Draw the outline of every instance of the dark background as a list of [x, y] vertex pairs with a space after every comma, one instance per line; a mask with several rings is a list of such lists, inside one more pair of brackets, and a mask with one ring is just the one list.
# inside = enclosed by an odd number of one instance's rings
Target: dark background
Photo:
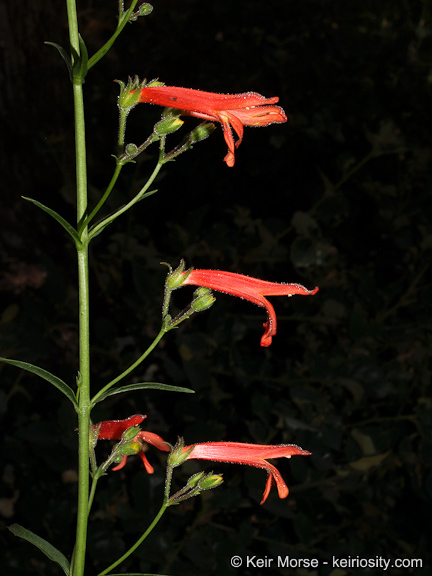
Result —
[[[163, 170], [156, 184], [159, 191], [120, 219], [92, 244], [92, 370], [94, 391], [103, 386], [139, 356], [159, 330], [165, 270], [160, 261], [235, 271], [270, 280], [321, 287], [314, 298], [272, 298], [278, 317], [278, 333], [269, 349], [259, 347], [265, 310], [219, 293], [215, 306], [168, 334], [156, 352], [126, 383], [145, 379], [194, 388], [195, 396], [150, 391], [115, 396], [96, 408], [94, 421], [148, 413], [147, 427], [173, 443], [180, 434], [188, 443], [211, 440], [299, 444], [314, 456], [275, 462], [289, 485], [291, 496], [281, 502], [274, 489], [265, 505], [259, 507], [266, 472], [228, 464], [193, 463], [176, 471], [175, 482], [180, 488], [191, 473], [204, 468], [224, 473], [225, 485], [168, 511], [154, 534], [121, 569], [184, 576], [262, 574], [258, 568], [230, 568], [231, 555], [319, 559], [317, 570], [265, 570], [265, 574], [336, 574], [321, 563], [335, 557], [423, 559], [423, 569], [391, 571], [395, 574], [432, 574], [430, 559], [432, 474], [431, 319], [431, 161], [432, 11], [430, 1], [364, 1], [220, 0], [216, 2], [156, 0], [154, 13], [129, 26], [106, 58], [91, 71], [85, 85], [91, 203], [96, 203], [112, 175], [116, 139], [118, 86], [112, 82], [135, 74], [169, 84], [220, 92], [258, 91], [268, 97], [278, 95], [290, 122], [258, 130], [248, 128], [231, 170], [222, 161], [227, 149], [220, 130]], [[63, 2], [1, 1], [1, 92], [0, 355], [36, 363], [74, 384], [77, 368], [77, 299], [74, 249], [58, 224], [20, 197], [25, 194], [51, 206], [73, 222], [75, 215], [72, 98], [66, 68], [54, 48], [42, 44], [46, 40], [67, 46], [67, 25]], [[16, 521], [45, 538], [70, 557], [74, 536], [76, 480], [76, 420], [70, 405], [47, 383], [4, 365], [0, 368], [1, 454], [0, 523], [4, 527]], [[147, 452], [156, 474], [147, 476], [138, 457], [100, 481], [89, 532], [89, 576], [103, 569], [139, 537], [161, 505], [165, 457], [152, 448]], [[2, 529], [0, 573], [16, 576], [60, 573], [41, 553]], [[116, 1], [79, 1], [80, 31], [92, 55], [115, 29]], [[106, 210], [113, 210], [135, 194], [155, 165], [156, 147], [125, 169]], [[162, 110], [142, 105], [130, 115], [128, 140], [138, 144], [146, 138]], [[180, 310], [192, 294], [187, 288], [175, 294], [174, 303]], [[176, 133], [167, 142], [175, 146], [184, 134]], [[107, 442], [97, 448], [101, 459], [108, 451]], [[184, 131], [197, 125], [196, 119], [186, 119]], [[365, 570], [347, 570], [338, 574], [366, 574]]]

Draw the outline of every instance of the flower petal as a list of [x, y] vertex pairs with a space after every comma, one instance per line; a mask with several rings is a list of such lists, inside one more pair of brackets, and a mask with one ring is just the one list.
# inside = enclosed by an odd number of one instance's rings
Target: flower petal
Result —
[[254, 107], [246, 109], [235, 110], [235, 114], [240, 122], [244, 125], [249, 126], [267, 126], [274, 123], [285, 123], [288, 119], [283, 109], [279, 106], [262, 106], [260, 107]]
[[234, 140], [230, 123], [230, 118], [227, 114], [223, 113], [215, 113], [216, 118], [221, 122], [225, 141], [228, 147], [228, 154], [223, 158], [229, 167], [233, 167], [235, 162], [235, 147]]
[[139, 453], [139, 455], [144, 465], [145, 469], [147, 473], [152, 474], [154, 473], [154, 469], [149, 462], [143, 451], [141, 450]]
[[98, 439], [106, 440], [109, 439], [121, 439], [122, 435], [127, 429], [140, 424], [143, 420], [148, 417], [145, 415], [135, 415], [130, 417], [123, 420], [114, 420], [104, 421], [93, 426], [95, 430], [99, 427], [98, 435]]
[[289, 490], [281, 474], [278, 469], [267, 461], [268, 458], [274, 458], [285, 457], [289, 458], [293, 455], [308, 455], [312, 454], [296, 445], [261, 445], [245, 443], [231, 442], [210, 442], [208, 443], [202, 443], [184, 447], [183, 452], [191, 450], [186, 459], [199, 459], [223, 462], [245, 464], [267, 470], [268, 476], [262, 499], [261, 504], [265, 502], [270, 492], [273, 481], [275, 482], [280, 499], [288, 497]]
[[215, 110], [231, 110], [277, 103], [280, 99], [276, 97], [267, 98], [255, 92], [249, 92], [237, 94], [225, 94], [215, 93], [180, 87], [168, 86], [154, 87], [143, 87], [140, 92], [140, 102], [145, 103], [152, 103], [167, 107], [177, 108], [181, 110], [202, 112], [211, 114]]
[[151, 103], [180, 110], [183, 114], [207, 120], [221, 122], [223, 128], [225, 140], [228, 146], [228, 151], [224, 160], [230, 168], [235, 164], [234, 141], [231, 130], [232, 125], [238, 137], [235, 147], [239, 146], [243, 137], [244, 125], [253, 126], [266, 126], [273, 123], [280, 123], [288, 121], [286, 115], [281, 107], [272, 105], [279, 101], [278, 97], [266, 98], [257, 92], [249, 92], [237, 94], [221, 94], [186, 88], [169, 86], [146, 86], [140, 89], [139, 103]]
[[111, 469], [113, 471], [117, 471], [123, 468], [125, 465], [127, 461], [127, 456], [123, 456], [121, 462], [116, 466]]
[[146, 431], [142, 431], [137, 434], [137, 438], [154, 446], [160, 450], [165, 452], [169, 452], [170, 448], [164, 440], [158, 435], [154, 433]]
[[[304, 295], [315, 295], [318, 291], [318, 287], [310, 291], [300, 284], [292, 283], [287, 284], [265, 281], [244, 275], [231, 272], [212, 270], [193, 270], [184, 272], [185, 278], [182, 285], [195, 285], [205, 287], [242, 298], [265, 308], [267, 313], [267, 320], [263, 325], [265, 330], [261, 340], [261, 346], [268, 347], [272, 342], [272, 337], [276, 335], [277, 331], [277, 318], [274, 308], [265, 296], [274, 295], [282, 296], [283, 295], [291, 296], [295, 294]], [[234, 143], [230, 131], [229, 151], [225, 159], [227, 162], [234, 162]]]

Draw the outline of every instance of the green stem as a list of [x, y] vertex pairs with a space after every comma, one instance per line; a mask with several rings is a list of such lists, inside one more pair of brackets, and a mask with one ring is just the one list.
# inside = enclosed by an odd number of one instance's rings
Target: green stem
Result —
[[118, 151], [119, 155], [123, 154], [124, 150], [125, 142], [125, 136], [127, 119], [129, 114], [129, 110], [125, 110], [120, 107], [119, 129], [118, 144]]
[[115, 562], [103, 571], [98, 574], [98, 576], [103, 576], [109, 573], [126, 559], [140, 546], [156, 526], [166, 510], [170, 506], [169, 501], [169, 494], [173, 471], [173, 467], [168, 464], [167, 470], [163, 504], [158, 513], [148, 528], [132, 547]]
[[111, 193], [123, 167], [123, 164], [117, 163], [116, 169], [110, 182], [106, 190], [101, 198], [98, 203], [92, 211], [85, 219], [79, 227], [78, 230], [78, 235], [87, 227], [94, 217], [99, 211]]
[[120, 564], [126, 559], [140, 546], [155, 527], [163, 515], [169, 504], [164, 501], [157, 515], [146, 531], [144, 533], [138, 540], [124, 555], [103, 571], [98, 574], [98, 576], [103, 576], [107, 574]]
[[90, 512], [93, 502], [99, 477], [98, 476], [93, 478], [90, 492], [89, 496], [88, 505], [88, 514], [89, 516]]
[[164, 163], [160, 158], [153, 172], [149, 178], [146, 184], [134, 198], [129, 202], [113, 214], [105, 218], [99, 222], [91, 228], [89, 237], [92, 238], [99, 234], [103, 229], [111, 223], [117, 218], [129, 209], [136, 203], [140, 200], [144, 198], [148, 189], [151, 185], [155, 179], [162, 167]]
[[[79, 474], [78, 487], [78, 507], [77, 516], [76, 539], [71, 572], [72, 576], [84, 576], [88, 517], [89, 483], [89, 437], [90, 415], [90, 363], [89, 340], [89, 300], [88, 231], [85, 227], [82, 232], [81, 244], [76, 243], [78, 262], [79, 316], [79, 358], [78, 397], [79, 408], [78, 413], [78, 430], [79, 434], [78, 463]], [[75, 129], [76, 176], [77, 196], [77, 223], [82, 222], [85, 218], [87, 207], [87, 179], [85, 125], [82, 79], [75, 79], [73, 85]], [[72, 54], [80, 55], [80, 48], [76, 5], [75, 0], [66, 0], [68, 17], [70, 42]]]
[[79, 367], [80, 365], [78, 384], [79, 384], [78, 395], [79, 406], [78, 417], [79, 447], [78, 463], [79, 469], [77, 526], [75, 556], [73, 576], [84, 576], [89, 502], [89, 433], [91, 405], [90, 400], [90, 361], [89, 338], [89, 294], [88, 271], [88, 241], [82, 247], [78, 249], [79, 302]]
[[117, 38], [123, 30], [126, 25], [129, 21], [129, 18], [136, 6], [138, 0], [133, 0], [129, 8], [125, 13], [123, 10], [123, 2], [120, 3], [119, 8], [119, 20], [118, 25], [116, 30], [109, 40], [89, 59], [88, 64], [88, 70], [90, 70], [98, 61], [102, 59], [104, 55], [108, 52], [114, 43]]
[[140, 357], [122, 373], [110, 382], [104, 387], [92, 398], [91, 405], [94, 406], [97, 402], [100, 396], [104, 394], [108, 390], [118, 382], [128, 375], [140, 364], [144, 361], [157, 345], [167, 331], [165, 323], [156, 337], [152, 343]]

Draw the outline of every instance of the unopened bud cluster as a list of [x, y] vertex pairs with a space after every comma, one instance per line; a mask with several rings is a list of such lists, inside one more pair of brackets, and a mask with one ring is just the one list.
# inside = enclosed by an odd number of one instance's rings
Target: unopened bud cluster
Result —
[[193, 270], [193, 267], [185, 271], [185, 263], [182, 258], [179, 265], [174, 271], [169, 263], [162, 263], [168, 266], [169, 270], [165, 283], [165, 294], [162, 314], [165, 323], [166, 329], [171, 329], [177, 326], [182, 322], [190, 317], [193, 313], [203, 311], [209, 309], [214, 303], [216, 299], [210, 289], [204, 287], [200, 287], [195, 290], [190, 305], [181, 312], [173, 319], [168, 313], [169, 304], [171, 296], [171, 292], [182, 286], [185, 282]]
[[176, 147], [171, 151], [165, 155], [164, 162], [170, 161], [174, 159], [182, 153], [192, 149], [194, 144], [203, 140], [207, 138], [216, 128], [214, 124], [210, 122], [203, 122], [198, 126], [186, 135], [182, 143]]

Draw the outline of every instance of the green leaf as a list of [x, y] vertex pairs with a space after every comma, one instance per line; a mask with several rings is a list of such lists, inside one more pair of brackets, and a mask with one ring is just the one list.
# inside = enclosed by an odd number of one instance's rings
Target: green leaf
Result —
[[40, 208], [51, 216], [63, 227], [74, 240], [77, 244], [81, 244], [81, 241], [75, 229], [61, 216], [57, 212], [37, 201], [31, 198], [22, 196], [22, 198], [34, 204]]
[[66, 50], [61, 46], [53, 42], [50, 42], [46, 41], [45, 44], [48, 45], [55, 47], [58, 51], [65, 62], [69, 72], [69, 75], [72, 82], [72, 65], [70, 56]]
[[73, 51], [75, 58], [74, 64], [72, 68], [72, 73], [73, 83], [77, 85], [81, 85], [85, 82], [85, 78], [87, 74], [88, 70], [88, 52], [85, 44], [80, 34], [79, 36], [79, 46], [80, 54], [78, 55], [75, 50]]
[[26, 540], [38, 548], [51, 560], [59, 564], [67, 576], [70, 576], [70, 564], [66, 557], [57, 549], [48, 542], [20, 525], [15, 523], [7, 528], [16, 536]]
[[166, 575], [155, 574], [143, 573], [122, 573], [120, 574], [111, 574], [108, 576], [168, 576]]
[[77, 402], [73, 391], [64, 381], [47, 371], [41, 368], [29, 363], [9, 359], [0, 357], [0, 361], [5, 363], [22, 369], [32, 373], [44, 379], [52, 384], [62, 392], [73, 404], [77, 411], [79, 407]]
[[168, 391], [172, 392], [195, 393], [195, 391], [188, 388], [181, 387], [169, 385], [161, 383], [153, 382], [144, 382], [142, 383], [136, 383], [120, 387], [112, 388], [103, 393], [97, 398], [95, 402], [92, 401], [92, 406], [108, 397], [112, 395], [136, 390], [149, 389], [154, 389]]

